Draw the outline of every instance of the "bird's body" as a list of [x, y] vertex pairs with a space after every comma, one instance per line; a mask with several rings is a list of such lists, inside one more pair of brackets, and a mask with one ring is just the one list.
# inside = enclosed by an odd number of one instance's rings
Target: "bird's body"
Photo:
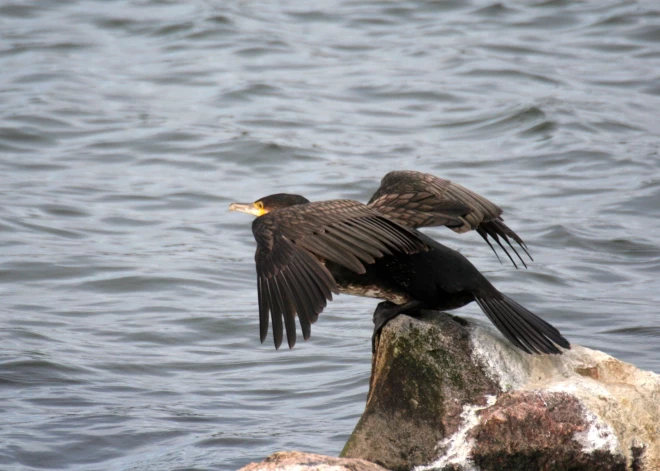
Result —
[[275, 346], [279, 348], [285, 331], [290, 348], [295, 344], [295, 319], [297, 315], [305, 339], [310, 337], [311, 327], [334, 293], [343, 293], [384, 299], [373, 316], [377, 332], [390, 319], [401, 313], [416, 313], [420, 308], [451, 311], [475, 300], [494, 324], [515, 346], [529, 353], [561, 353], [557, 345], [570, 349], [568, 341], [552, 326], [497, 290], [462, 254], [439, 243], [414, 228], [423, 226], [444, 224], [451, 228], [491, 227], [487, 233], [497, 240], [498, 234], [506, 240], [511, 237], [524, 247], [522, 240], [501, 222], [499, 207], [488, 216], [471, 217], [478, 198], [497, 208], [482, 197], [459, 187], [472, 206], [457, 200], [444, 200], [435, 192], [410, 190], [409, 182], [427, 174], [401, 172], [405, 186], [391, 185], [375, 195], [369, 206], [350, 200], [309, 201], [302, 196], [285, 194], [270, 195], [250, 204], [235, 203], [229, 208], [256, 215], [252, 228], [257, 244], [255, 258], [257, 270], [261, 341], [265, 340], [271, 319]]
[[447, 247], [420, 233], [416, 233], [428, 247], [427, 251], [410, 254], [396, 253], [379, 258], [372, 264], [365, 266], [366, 273], [358, 274], [337, 264], [325, 263], [336, 281], [341, 293], [365, 296], [387, 300], [398, 305], [415, 300], [422, 302], [424, 308], [436, 310], [450, 310], [460, 308], [473, 301], [476, 296], [496, 295], [497, 291], [479, 271], [460, 253]]
[[340, 293], [364, 296], [386, 300], [396, 305], [402, 305], [416, 301], [415, 308], [443, 311], [457, 309], [476, 301], [495, 326], [517, 347], [529, 353], [560, 353], [553, 343], [566, 348], [570, 346], [557, 329], [497, 290], [478, 270], [469, 260], [460, 253], [443, 245], [416, 230], [416, 235], [427, 245], [427, 251], [410, 254], [396, 253], [379, 258], [372, 264], [365, 266], [367, 272], [359, 274], [333, 263], [326, 264], [337, 283]]

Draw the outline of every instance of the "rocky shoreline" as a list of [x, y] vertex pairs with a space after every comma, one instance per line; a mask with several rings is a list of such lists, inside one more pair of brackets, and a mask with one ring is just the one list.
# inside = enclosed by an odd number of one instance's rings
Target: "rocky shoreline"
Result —
[[241, 471], [274, 470], [391, 470], [444, 471], [547, 470], [660, 471], [660, 375], [643, 371], [603, 353], [576, 345], [562, 355], [528, 355], [516, 349], [497, 334], [457, 317], [430, 311], [419, 318], [400, 316], [384, 327], [373, 363], [369, 394], [364, 413], [341, 454], [341, 459], [301, 453], [273, 455], [261, 463], [248, 465]]

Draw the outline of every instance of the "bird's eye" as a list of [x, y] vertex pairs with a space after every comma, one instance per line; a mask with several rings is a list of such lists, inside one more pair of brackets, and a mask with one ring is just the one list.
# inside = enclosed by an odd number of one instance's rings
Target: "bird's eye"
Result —
[[258, 210], [262, 210], [264, 209], [264, 205], [263, 202], [259, 201], [254, 204], [255, 206]]

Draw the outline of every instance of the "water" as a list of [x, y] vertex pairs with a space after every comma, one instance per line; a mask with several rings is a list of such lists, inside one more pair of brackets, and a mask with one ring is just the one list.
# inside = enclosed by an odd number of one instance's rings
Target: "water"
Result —
[[[500, 264], [476, 234], [461, 236], [439, 229], [428, 232], [465, 253], [502, 290], [556, 325], [572, 342], [603, 350], [645, 369], [660, 372], [659, 284], [660, 262], [660, 9], [655, 1], [537, 1], [496, 3], [484, 1], [223, 2], [10, 0], [0, 4], [0, 372], [0, 468], [4, 470], [231, 470], [285, 448], [337, 455], [360, 416], [368, 389], [372, 300], [339, 296], [312, 329], [312, 341], [275, 352], [271, 340], [259, 345], [251, 220], [246, 215], [227, 212], [228, 204], [283, 191], [301, 193], [311, 199], [352, 198], [366, 202], [386, 170], [415, 169], [450, 178], [489, 197], [505, 209], [505, 220], [527, 241], [535, 260], [527, 271]], [[466, 317], [486, 322], [475, 305], [458, 311]]]

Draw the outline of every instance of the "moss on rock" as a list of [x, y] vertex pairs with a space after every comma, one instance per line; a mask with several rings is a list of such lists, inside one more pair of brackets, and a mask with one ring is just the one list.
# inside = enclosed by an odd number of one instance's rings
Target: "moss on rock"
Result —
[[[438, 442], [455, 432], [459, 428], [462, 404], [466, 401], [483, 404], [486, 395], [496, 393], [499, 387], [480, 370], [480, 366], [470, 361], [471, 349], [467, 327], [445, 313], [425, 313], [417, 320], [402, 315], [389, 323], [382, 333], [374, 362], [369, 395], [364, 413], [340, 456], [360, 457], [394, 470], [408, 470], [412, 466], [428, 463], [436, 457]], [[466, 362], [457, 362], [456, 358], [465, 358]]]

